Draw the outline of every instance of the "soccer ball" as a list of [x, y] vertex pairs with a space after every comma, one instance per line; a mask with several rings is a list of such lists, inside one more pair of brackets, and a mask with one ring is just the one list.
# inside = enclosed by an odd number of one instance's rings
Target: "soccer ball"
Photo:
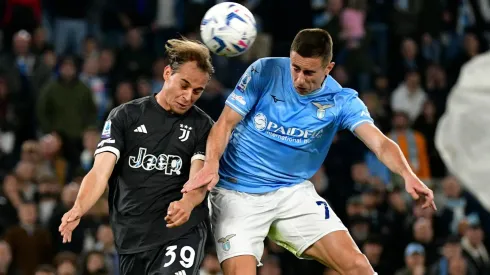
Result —
[[228, 57], [237, 56], [244, 53], [254, 42], [257, 34], [256, 23], [252, 13], [245, 7], [237, 3], [228, 2], [224, 2], [214, 6], [207, 11], [201, 23], [200, 29], [201, 37], [205, 45], [215, 54]]

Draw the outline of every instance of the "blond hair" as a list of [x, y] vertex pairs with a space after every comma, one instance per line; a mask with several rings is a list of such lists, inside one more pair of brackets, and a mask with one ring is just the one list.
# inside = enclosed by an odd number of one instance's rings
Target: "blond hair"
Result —
[[174, 72], [178, 71], [181, 65], [188, 62], [196, 62], [199, 69], [211, 75], [215, 72], [211, 60], [211, 55], [209, 49], [204, 45], [201, 42], [189, 40], [185, 38], [179, 39], [172, 39], [167, 41], [167, 45], [165, 46], [169, 64]]

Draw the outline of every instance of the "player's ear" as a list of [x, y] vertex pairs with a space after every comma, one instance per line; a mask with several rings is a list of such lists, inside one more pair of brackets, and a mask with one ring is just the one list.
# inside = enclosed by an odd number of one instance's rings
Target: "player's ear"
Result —
[[163, 78], [166, 82], [169, 79], [172, 73], [172, 69], [170, 65], [167, 65], [164, 70], [163, 74]]
[[325, 75], [328, 75], [333, 68], [334, 68], [335, 64], [335, 62], [331, 62], [326, 66], [325, 71]]

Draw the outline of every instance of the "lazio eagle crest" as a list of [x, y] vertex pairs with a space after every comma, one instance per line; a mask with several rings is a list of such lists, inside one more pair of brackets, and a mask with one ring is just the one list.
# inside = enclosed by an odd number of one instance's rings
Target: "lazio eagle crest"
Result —
[[317, 102], [312, 102], [313, 105], [317, 107], [317, 116], [320, 120], [321, 119], [325, 117], [325, 110], [334, 106], [333, 104], [329, 104], [323, 105]]
[[222, 245], [223, 250], [228, 251], [231, 247], [229, 240], [235, 236], [237, 235], [235, 234], [230, 234], [225, 237], [218, 239], [218, 243], [221, 243]]

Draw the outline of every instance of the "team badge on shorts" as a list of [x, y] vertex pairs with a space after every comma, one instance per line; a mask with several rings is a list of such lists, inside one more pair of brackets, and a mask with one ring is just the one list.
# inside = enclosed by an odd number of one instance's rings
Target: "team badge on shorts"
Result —
[[230, 234], [223, 238], [218, 239], [218, 243], [221, 243], [222, 245], [223, 250], [228, 251], [231, 247], [230, 241], [229, 240], [235, 236], [237, 235], [235, 234]]
[[320, 120], [321, 119], [325, 117], [325, 110], [334, 106], [333, 104], [329, 104], [323, 105], [317, 102], [312, 102], [312, 104], [316, 106], [318, 108], [317, 112], [317, 116]]

